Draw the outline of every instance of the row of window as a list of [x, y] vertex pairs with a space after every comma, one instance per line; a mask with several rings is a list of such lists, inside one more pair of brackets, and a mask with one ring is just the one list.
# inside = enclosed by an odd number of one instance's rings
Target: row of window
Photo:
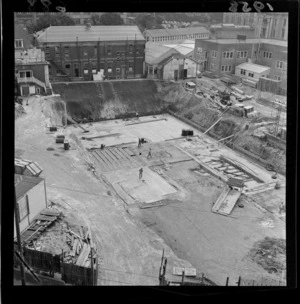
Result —
[[[152, 38], [152, 41], [156, 42], [161, 41], [181, 40], [186, 39], [190, 39], [203, 38], [201, 39], [209, 38], [209, 34], [185, 34], [187, 35], [182, 35], [166, 36], [156, 37]], [[150, 39], [150, 37], [147, 37], [147, 41], [149, 41]]]
[[222, 65], [221, 67], [221, 71], [224, 72], [230, 72], [232, 70], [232, 66], [230, 65]]
[[[55, 48], [55, 55], [56, 57], [60, 57], [61, 54], [59, 45], [58, 47], [57, 45]], [[65, 58], [69, 58], [69, 47], [67, 46], [64, 47], [64, 52]], [[46, 57], [49, 57], [50, 53], [50, 48], [48, 47], [45, 48], [45, 53]], [[128, 51], [129, 55], [132, 55], [133, 51], [133, 45], [129, 45], [129, 47]], [[116, 52], [116, 56], [118, 57], [122, 56], [125, 57], [125, 52]], [[87, 49], [83, 49], [83, 56], [88, 56], [88, 51]], [[109, 47], [106, 52], [108, 56], [109, 55], [112, 55], [112, 51]], [[142, 50], [140, 49], [135, 49], [136, 55], [139, 55]], [[97, 46], [94, 46], [94, 56], [97, 56]]]
[[[237, 54], [237, 58], [246, 58], [248, 56], [248, 52], [246, 51], [238, 51]], [[227, 52], [223, 52], [222, 55], [223, 58], [233, 58], [233, 51], [229, 51]], [[213, 50], [211, 52], [211, 57], [216, 58], [218, 53], [217, 51]], [[198, 52], [197, 52], [198, 54], [200, 53]]]
[[[242, 69], [241, 68], [240, 74], [246, 76], [246, 70]], [[248, 72], [248, 77], [252, 77], [253, 78], [254, 77], [254, 73], [250, 72]]]

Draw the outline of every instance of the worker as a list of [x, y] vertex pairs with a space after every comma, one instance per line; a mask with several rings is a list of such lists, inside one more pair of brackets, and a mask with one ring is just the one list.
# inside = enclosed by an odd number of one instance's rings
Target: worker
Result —
[[140, 168], [139, 171], [139, 179], [142, 179], [143, 169], [144, 168]]
[[136, 118], [139, 119], [139, 115], [137, 111], [136, 114]]
[[147, 160], [149, 158], [152, 158], [151, 152], [151, 148], [150, 148], [147, 156]]
[[141, 146], [141, 139], [139, 137], [138, 142], [138, 148], [142, 147]]
[[26, 105], [26, 106], [30, 105], [28, 104], [28, 100], [27, 98]]

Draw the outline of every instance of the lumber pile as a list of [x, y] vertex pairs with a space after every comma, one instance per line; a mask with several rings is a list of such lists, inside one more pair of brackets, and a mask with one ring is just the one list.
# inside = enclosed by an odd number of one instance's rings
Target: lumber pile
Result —
[[77, 232], [73, 230], [75, 229], [70, 229], [70, 226], [66, 231], [66, 242], [69, 247], [69, 251], [64, 252], [63, 261], [66, 263], [72, 263], [78, 266], [85, 267], [91, 267], [91, 257], [96, 258], [96, 251], [92, 239], [90, 228], [80, 226]]

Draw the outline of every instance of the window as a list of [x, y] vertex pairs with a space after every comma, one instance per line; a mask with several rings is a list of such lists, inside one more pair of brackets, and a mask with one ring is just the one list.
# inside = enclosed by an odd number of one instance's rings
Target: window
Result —
[[120, 73], [120, 68], [116, 68], [116, 73], [120, 74], [118, 73]]
[[287, 19], [284, 19], [283, 23], [283, 27], [285, 27], [287, 22]]
[[217, 51], [213, 50], [211, 52], [211, 57], [212, 57], [216, 58], [217, 56]]
[[130, 72], [134, 71], [133, 70], [133, 67], [130, 63], [128, 70]]
[[198, 47], [197, 48], [197, 54], [203, 53], [202, 52], [202, 48]]
[[23, 40], [21, 39], [16, 39], [15, 42], [15, 47], [18, 48], [23, 48]]
[[84, 73], [86, 76], [89, 72], [88, 69], [84, 69]]
[[271, 34], [271, 38], [274, 38], [275, 36], [275, 29], [272, 29]]
[[88, 54], [87, 49], [85, 47], [83, 50], [83, 56], [87, 56]]
[[212, 62], [210, 66], [211, 70], [216, 70], [216, 64], [212, 64]]
[[68, 69], [70, 69], [70, 64], [65, 64], [65, 68]]
[[283, 69], [283, 66], [284, 62], [280, 61], [276, 61], [276, 68], [279, 69]]
[[21, 72], [19, 73], [20, 77], [19, 75], [20, 78], [25, 78], [25, 72]]
[[112, 53], [111, 49], [109, 47], [107, 50], [107, 55], [111, 55]]
[[94, 68], [93, 67], [92, 72], [93, 74], [97, 74], [97, 70]]
[[108, 71], [107, 69], [108, 73], [112, 73], [112, 67], [110, 66], [108, 66]]
[[285, 32], [285, 28], [283, 28], [281, 32], [281, 39], [284, 39]]
[[40, 88], [36, 88], [36, 94], [40, 94]]
[[274, 77], [275, 80], [281, 81], [281, 77], [276, 75]]
[[19, 216], [21, 222], [28, 214], [29, 216], [29, 208], [28, 195], [27, 195], [21, 199], [18, 203], [19, 211]]
[[228, 58], [233, 58], [233, 51], [226, 51], [228, 52], [223, 52], [222, 54], [223, 58], [230, 59]]
[[139, 53], [139, 49], [136, 49], [136, 53], [138, 56]]
[[266, 58], [267, 58], [271, 59], [272, 57], [272, 53], [270, 52], [264, 51], [263, 53], [263, 57]]
[[238, 51], [237, 54], [237, 58], [246, 58], [248, 54], [248, 52], [246, 51]]
[[248, 77], [254, 77], [254, 73], [248, 72]]
[[97, 46], [94, 46], [94, 55], [96, 58], [97, 54]]
[[240, 74], [242, 75], [246, 75], [246, 70], [242, 69], [241, 68]]

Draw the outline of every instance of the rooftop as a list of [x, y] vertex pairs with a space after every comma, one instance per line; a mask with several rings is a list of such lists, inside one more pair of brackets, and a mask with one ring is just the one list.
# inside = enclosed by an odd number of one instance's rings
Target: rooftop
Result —
[[16, 200], [17, 198], [17, 200], [23, 196], [30, 190], [43, 181], [44, 181], [44, 179], [37, 177], [15, 174], [14, 181], [15, 179]]
[[40, 49], [32, 48], [34, 49], [29, 49], [25, 51], [17, 50], [15, 50], [15, 62], [16, 64], [20, 64], [39, 63], [48, 64], [47, 60], [46, 62], [44, 52]]
[[148, 42], [147, 41], [145, 50], [146, 50], [145, 56], [145, 60], [148, 64], [152, 64], [159, 63], [166, 54], [180, 54], [185, 56], [194, 51], [194, 40], [192, 44], [191, 42], [190, 44], [191, 40], [185, 40], [184, 43], [172, 44], [160, 44], [153, 42]]
[[42, 168], [35, 162], [33, 162], [29, 160], [15, 158], [15, 166], [23, 168], [28, 168], [28, 169], [34, 176], [38, 176], [42, 171]]
[[202, 27], [190, 27], [186, 28], [168, 29], [159, 29], [147, 30], [145, 31], [149, 36], [154, 37], [166, 36], [175, 35], [196, 34], [201, 33], [205, 34], [209, 34], [210, 33], [206, 28]]
[[62, 42], [76, 42], [78, 37], [78, 42], [108, 41], [116, 41], [135, 40], [135, 39], [140, 41], [145, 39], [136, 25], [124, 26], [92, 26], [88, 30], [85, 25], [79, 25], [77, 26], [51, 26], [45, 30], [37, 33], [37, 38], [40, 43]]
[[265, 39], [253, 38], [244, 40], [240, 40], [231, 38], [227, 39], [213, 39], [201, 40], [204, 41], [221, 44], [235, 44], [240, 43], [240, 44], [244, 43], [248, 44], [255, 43], [259, 43], [259, 39], [260, 41], [260, 43], [267, 44], [275, 45], [285, 47], [287, 47], [287, 41], [284, 41], [272, 39]]
[[257, 73], [261, 73], [265, 71], [270, 70], [270, 68], [265, 66], [244, 62], [246, 63], [243, 63], [237, 66], [239, 68], [249, 71]]

